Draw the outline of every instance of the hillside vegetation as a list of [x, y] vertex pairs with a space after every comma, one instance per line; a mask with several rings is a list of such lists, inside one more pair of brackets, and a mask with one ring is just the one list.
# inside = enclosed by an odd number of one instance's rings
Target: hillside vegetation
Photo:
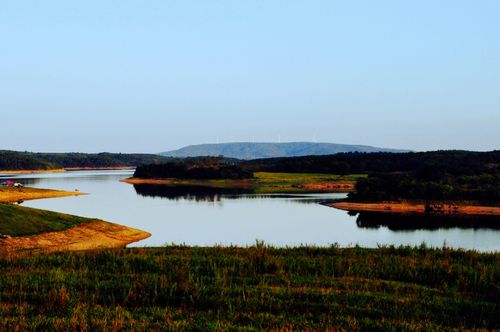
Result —
[[210, 144], [192, 145], [177, 150], [159, 153], [162, 155], [181, 158], [203, 156], [222, 156], [230, 158], [244, 159], [250, 159], [280, 157], [289, 157], [313, 155], [329, 155], [344, 152], [375, 152], [379, 151], [394, 152], [400, 152], [404, 150], [388, 149], [362, 145], [355, 145], [324, 143], [302, 142], [278, 143], [250, 143], [232, 143]]
[[172, 159], [157, 155], [149, 154], [132, 154], [110, 153], [87, 154], [83, 153], [40, 153], [7, 151], [0, 151], [0, 170], [45, 170], [65, 168], [89, 168], [120, 167], [137, 166], [143, 164], [166, 162]]
[[307, 172], [344, 174], [359, 173], [369, 174], [368, 178], [359, 178], [356, 184], [355, 189], [349, 196], [350, 200], [366, 201], [405, 200], [444, 200], [485, 202], [489, 204], [500, 204], [500, 151], [484, 152], [452, 151], [436, 151], [434, 152], [408, 153], [350, 153], [327, 156], [313, 156], [293, 158], [280, 158], [256, 160], [245, 162], [242, 167], [255, 171], [280, 172]]
[[96, 220], [81, 217], [42, 210], [35, 209], [12, 205], [13, 204], [0, 203], [0, 234], [12, 236], [23, 236], [37, 234], [44, 232], [62, 231], [80, 224], [92, 222]]
[[245, 170], [236, 164], [226, 162], [223, 158], [211, 157], [188, 160], [180, 160], [159, 164], [142, 165], [137, 167], [133, 177], [146, 179], [165, 178], [192, 179], [244, 179], [253, 177], [253, 172]]
[[245, 167], [254, 171], [296, 173], [330, 173], [345, 174], [410, 172], [427, 173], [435, 172], [437, 177], [444, 173], [455, 175], [474, 175], [485, 172], [498, 171], [500, 164], [500, 150], [488, 152], [452, 151], [442, 151], [398, 153], [342, 153], [324, 156], [309, 156], [289, 158], [273, 158], [253, 160], [244, 162]]
[[113, 250], [72, 253], [68, 252], [19, 258], [0, 259], [0, 330], [73, 330], [77, 331], [118, 330], [150, 331], [157, 330], [203, 331], [231, 330], [350, 330], [389, 331], [491, 330], [500, 329], [500, 283], [499, 254], [483, 254], [445, 249], [399, 248], [364, 249], [360, 248], [312, 248], [276, 249], [259, 244], [251, 248], [202, 248], [174, 247]]

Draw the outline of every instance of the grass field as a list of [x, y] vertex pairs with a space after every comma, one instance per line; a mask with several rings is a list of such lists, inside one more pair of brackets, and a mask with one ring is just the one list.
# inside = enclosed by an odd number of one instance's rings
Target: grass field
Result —
[[44, 232], [60, 231], [63, 230], [68, 229], [77, 225], [94, 221], [95, 220], [91, 219], [64, 214], [48, 211], [35, 209], [12, 205], [13, 204], [0, 203], [0, 234], [14, 236], [22, 236], [36, 234]]
[[372, 331], [431, 330], [477, 329], [490, 330], [500, 328], [500, 254], [483, 254], [445, 249], [411, 248], [387, 248], [373, 249], [351, 248], [314, 248], [276, 249], [260, 244], [250, 248], [201, 248], [181, 247], [149, 248], [63, 253], [0, 260], [0, 330], [67, 330], [74, 331], [111, 330], [184, 330], [188, 331], [233, 330], [368, 330]]
[[282, 173], [256, 172], [254, 175], [254, 181], [253, 185], [257, 192], [288, 192], [286, 193], [295, 192], [334, 191], [347, 192], [351, 190], [358, 179], [366, 177], [366, 175], [358, 174], [345, 175], [329, 174], [297, 173]]

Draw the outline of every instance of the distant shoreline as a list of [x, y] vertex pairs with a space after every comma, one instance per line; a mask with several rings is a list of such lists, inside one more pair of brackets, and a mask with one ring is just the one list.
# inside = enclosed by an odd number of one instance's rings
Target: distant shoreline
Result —
[[97, 170], [131, 170], [135, 169], [135, 166], [124, 166], [120, 167], [74, 167], [57, 169], [41, 170], [0, 170], [0, 175], [15, 175], [30, 174], [59, 173], [63, 173], [67, 171], [74, 171]]
[[0, 170], [0, 175], [12, 175], [27, 174], [31, 174], [56, 173], [61, 173], [65, 172], [65, 169], [61, 168], [61, 169], [40, 170]]
[[79, 167], [65, 168], [65, 171], [76, 171], [95, 170], [132, 170], [136, 168], [135, 166], [122, 166], [120, 167]]

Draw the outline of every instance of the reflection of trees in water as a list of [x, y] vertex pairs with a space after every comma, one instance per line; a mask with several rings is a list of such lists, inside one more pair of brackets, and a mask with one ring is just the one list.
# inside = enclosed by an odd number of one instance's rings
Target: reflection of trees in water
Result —
[[[455, 228], [466, 229], [487, 229], [500, 230], [500, 216], [436, 216], [409, 214], [395, 214], [375, 212], [360, 212], [356, 221], [357, 226], [361, 228], [373, 228], [386, 227], [393, 231], [416, 230], [431, 230]], [[351, 216], [356, 213], [350, 212]]]
[[163, 198], [171, 200], [187, 200], [201, 202], [218, 202], [224, 199], [250, 199], [275, 198], [288, 199], [294, 203], [305, 204], [315, 204], [324, 203], [325, 199], [296, 195], [286, 194], [256, 194], [252, 189], [236, 188], [217, 188], [204, 186], [168, 185], [142, 184], [135, 184], [134, 188], [137, 194], [144, 197], [154, 197]]
[[173, 200], [181, 200], [181, 199], [200, 202], [217, 202], [224, 198], [242, 198], [242, 195], [248, 195], [253, 193], [252, 190], [237, 188], [217, 188], [201, 186], [173, 186], [165, 185], [143, 184], [135, 184], [134, 188], [137, 194], [144, 197], [155, 197]]

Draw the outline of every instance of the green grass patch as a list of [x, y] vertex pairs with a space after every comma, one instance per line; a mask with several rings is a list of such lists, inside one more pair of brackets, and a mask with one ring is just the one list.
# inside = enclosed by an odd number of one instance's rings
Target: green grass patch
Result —
[[14, 236], [19, 236], [32, 235], [44, 232], [59, 231], [65, 230], [80, 224], [94, 221], [95, 220], [71, 215], [48, 211], [12, 205], [13, 204], [0, 203], [0, 234]]
[[256, 172], [254, 175], [253, 186], [257, 193], [300, 193], [307, 192], [330, 191], [339, 191], [337, 190], [333, 190], [314, 188], [307, 188], [307, 186], [333, 185], [354, 184], [358, 179], [368, 177], [364, 174], [353, 174], [347, 175], [329, 174], [307, 173], [283, 173], [261, 172]]
[[198, 248], [171, 246], [163, 248], [143, 248], [50, 254], [18, 258], [0, 259], [0, 330], [131, 330], [140, 331], [163, 330], [199, 331], [222, 330], [342, 330], [399, 331], [500, 329], [500, 293], [500, 254], [482, 254], [471, 251], [403, 247], [371, 249], [355, 248], [323, 248], [305, 247], [289, 249], [277, 249], [260, 244], [250, 248]]
[[357, 179], [368, 177], [364, 174], [351, 174], [347, 175], [329, 174], [305, 173], [282, 173], [260, 172], [254, 173], [254, 178], [257, 184], [263, 184], [268, 185], [272, 184], [277, 185], [309, 184], [313, 184], [329, 182], [351, 182], [359, 180]]

